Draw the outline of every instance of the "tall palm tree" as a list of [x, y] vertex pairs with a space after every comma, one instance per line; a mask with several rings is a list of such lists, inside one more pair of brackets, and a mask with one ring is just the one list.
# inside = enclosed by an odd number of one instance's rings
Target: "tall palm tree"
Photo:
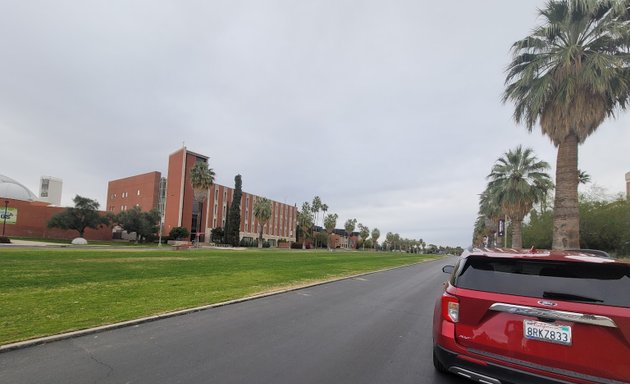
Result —
[[380, 236], [380, 231], [378, 228], [374, 228], [371, 232], [371, 236], [373, 244], [373, 248], [377, 249], [376, 248], [378, 244], [377, 241]]
[[393, 236], [394, 244], [394, 249], [401, 250], [401, 238], [399, 233], [395, 233]]
[[479, 215], [478, 220], [481, 220], [481, 223], [476, 223], [475, 229], [480, 231], [475, 235], [474, 244], [480, 244], [482, 239], [487, 236], [488, 238], [492, 240], [490, 245], [495, 246], [495, 235], [497, 231], [499, 221], [504, 215], [499, 204], [497, 204], [495, 196], [492, 195], [492, 190], [487, 189], [480, 195], [479, 202]]
[[591, 176], [586, 171], [578, 170], [578, 184], [587, 184], [591, 182]]
[[394, 242], [394, 233], [390, 232], [387, 232], [385, 237], [385, 241], [387, 244], [387, 249], [388, 251], [392, 250], [392, 246]]
[[547, 191], [554, 187], [550, 177], [545, 171], [550, 168], [548, 163], [538, 160], [531, 149], [519, 146], [514, 150], [510, 150], [497, 160], [488, 176], [489, 182], [485, 193], [510, 219], [512, 223], [512, 248], [522, 248], [522, 237], [521, 228], [523, 219], [531, 210], [534, 203], [536, 203], [546, 195]]
[[298, 210], [297, 215], [297, 221], [300, 228], [302, 232], [302, 249], [306, 249], [306, 238], [312, 237], [313, 231], [313, 216], [311, 208], [309, 202], [304, 202], [301, 210]]
[[479, 214], [476, 219], [474, 224], [473, 233], [473, 245], [477, 245], [482, 243], [482, 238], [484, 237], [487, 230], [486, 222], [486, 218], [483, 214]]
[[544, 24], [534, 29], [530, 35], [514, 43], [512, 50], [512, 60], [507, 69], [506, 86], [502, 101], [511, 101], [515, 103], [514, 119], [525, 124], [530, 132], [537, 123], [558, 149], [556, 163], [556, 191], [554, 204], [553, 249], [579, 248], [578, 173], [578, 147], [606, 118], [614, 115], [615, 109], [626, 109], [630, 87], [629, 51], [630, 39], [628, 0], [550, 0], [539, 12]]
[[336, 226], [336, 223], [338, 216], [335, 212], [335, 214], [329, 214], [324, 217], [324, 221], [323, 223], [327, 233], [328, 233], [328, 249], [331, 250], [332, 240], [332, 234]]
[[360, 223], [358, 225], [359, 231], [359, 235], [361, 239], [362, 249], [365, 249], [365, 242], [369, 236], [370, 235], [370, 231], [368, 227], [363, 225], [364, 224]]
[[348, 238], [348, 248], [350, 248], [351, 244], [351, 236], [355, 228], [357, 222], [356, 218], [352, 218], [354, 219], [349, 219], [345, 222], [344, 226], [345, 230], [348, 235], [347, 240]]
[[259, 225], [259, 231], [258, 248], [263, 248], [263, 230], [265, 225], [271, 217], [272, 213], [272, 205], [271, 200], [263, 197], [261, 198], [257, 198], [254, 204], [253, 211], [255, 217], [258, 221]]
[[[317, 226], [318, 224], [318, 220], [319, 212], [322, 206], [321, 198], [319, 196], [315, 196], [313, 199], [311, 206], [311, 209], [313, 213], [314, 217], [314, 225]], [[315, 237], [314, 242], [315, 242], [315, 246], [317, 249], [317, 237]]]
[[190, 178], [194, 194], [194, 200], [198, 205], [198, 212], [196, 234], [196, 243], [199, 244], [199, 234], [201, 227], [201, 217], [203, 202], [206, 198], [209, 188], [214, 184], [215, 173], [210, 167], [209, 169], [207, 162], [199, 161], [191, 169], [190, 174]]
[[321, 203], [321, 208], [323, 215], [323, 217], [325, 217], [327, 212], [329, 208], [327, 204], [323, 203], [322, 205]]

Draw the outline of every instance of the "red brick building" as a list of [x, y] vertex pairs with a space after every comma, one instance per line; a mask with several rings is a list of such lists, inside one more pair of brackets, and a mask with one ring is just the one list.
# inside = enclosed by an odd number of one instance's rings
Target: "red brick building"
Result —
[[[5, 202], [8, 201], [7, 207], [9, 211], [15, 213], [15, 222], [9, 220], [5, 226], [3, 221], [0, 221], [0, 226], [3, 226], [7, 237], [26, 237], [56, 239], [66, 239], [70, 240], [79, 236], [78, 232], [74, 230], [64, 230], [56, 228], [48, 228], [47, 224], [54, 215], [62, 212], [67, 208], [52, 206], [45, 202], [25, 201], [2, 198], [2, 205], [0, 208], [0, 213], [4, 213]], [[84, 234], [84, 238], [90, 240], [112, 240], [112, 229], [108, 226], [104, 226], [98, 229], [93, 229], [87, 228]]]
[[[198, 227], [201, 241], [208, 242], [210, 238], [210, 231], [214, 228], [225, 227], [226, 218], [233, 199], [234, 189], [223, 185], [215, 184], [210, 188], [206, 197], [201, 205], [194, 202], [194, 193], [190, 179], [190, 171], [197, 162], [208, 163], [208, 157], [188, 150], [183, 147], [169, 155], [168, 172], [164, 187], [163, 200], [164, 221], [162, 235], [168, 235], [173, 227], [186, 227], [191, 234], [191, 238], [195, 238]], [[135, 176], [109, 182], [107, 209], [115, 213], [132, 207], [137, 204], [144, 211], [160, 205], [160, 183], [162, 179], [158, 171]], [[276, 245], [279, 239], [295, 242], [297, 219], [297, 207], [272, 200], [272, 216], [263, 231], [264, 239]], [[258, 223], [253, 214], [254, 203], [259, 196], [243, 191], [240, 204], [241, 212], [240, 239], [253, 240], [258, 237]]]
[[130, 209], [135, 206], [140, 207], [142, 211], [148, 211], [152, 209], [157, 209], [160, 201], [160, 190], [161, 172], [154, 171], [147, 173], [111, 181], [108, 182], [106, 210], [115, 214]]
[[[297, 211], [297, 207], [272, 200], [272, 216], [263, 229], [263, 238], [275, 245], [277, 241], [282, 239], [291, 242], [296, 242]], [[235, 189], [216, 184], [209, 189], [209, 198], [204, 202], [205, 208], [203, 209], [206, 219], [203, 223], [206, 229], [205, 236], [209, 238], [211, 228], [224, 227], [227, 219], [227, 212], [232, 202]], [[259, 196], [244, 192], [242, 194], [240, 207], [241, 211], [240, 235], [241, 239], [250, 240], [258, 239], [259, 223], [254, 214], [254, 205]]]
[[168, 170], [166, 188], [163, 234], [168, 234], [173, 227], [185, 227], [192, 233], [196, 233], [198, 212], [198, 207], [194, 202], [194, 193], [190, 179], [190, 171], [197, 162], [202, 162], [207, 163], [208, 157], [189, 151], [184, 146], [182, 148], [169, 155]]
[[[37, 201], [37, 196], [20, 183], [10, 178], [0, 175], [0, 212], [1, 216], [0, 223], [1, 229], [6, 237], [27, 237], [61, 239], [72, 239], [78, 237], [78, 232], [73, 230], [64, 230], [56, 228], [48, 228], [47, 224], [54, 215], [63, 212], [66, 208], [55, 207], [46, 202]], [[102, 227], [98, 229], [86, 229], [84, 237], [89, 240], [110, 240], [112, 236], [111, 227]]]

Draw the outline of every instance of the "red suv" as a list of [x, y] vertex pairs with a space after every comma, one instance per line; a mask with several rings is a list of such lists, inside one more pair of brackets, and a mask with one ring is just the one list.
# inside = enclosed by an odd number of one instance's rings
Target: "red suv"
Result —
[[588, 250], [558, 251], [495, 249], [471, 249], [464, 252], [455, 265], [443, 267], [443, 271], [451, 274], [443, 293], [436, 303], [433, 326], [433, 362], [439, 372], [451, 372], [485, 384], [518, 383], [534, 384], [543, 383], [602, 383], [609, 384], [630, 383], [630, 263], [608, 257], [603, 253]]

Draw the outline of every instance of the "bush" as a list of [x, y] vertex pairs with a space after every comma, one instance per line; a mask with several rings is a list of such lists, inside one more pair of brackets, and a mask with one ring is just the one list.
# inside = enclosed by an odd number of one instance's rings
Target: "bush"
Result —
[[245, 238], [245, 237], [241, 239], [239, 245], [242, 247], [253, 247], [257, 246], [257, 242], [256, 241], [251, 239], [252, 238]]
[[268, 241], [264, 241], [263, 244], [263, 248], [270, 248], [270, 243]]
[[302, 249], [302, 243], [295, 242], [291, 244], [291, 249]]
[[184, 240], [182, 239], [188, 240], [190, 235], [189, 231], [184, 227], [173, 227], [169, 233], [169, 237], [176, 240]]
[[212, 242], [217, 243], [221, 243], [223, 242], [224, 234], [224, 229], [221, 227], [217, 227], [213, 229], [212, 229], [210, 233], [210, 237]]
[[0, 243], [8, 244], [12, 243], [11, 242], [10, 238], [4, 236], [0, 236]]

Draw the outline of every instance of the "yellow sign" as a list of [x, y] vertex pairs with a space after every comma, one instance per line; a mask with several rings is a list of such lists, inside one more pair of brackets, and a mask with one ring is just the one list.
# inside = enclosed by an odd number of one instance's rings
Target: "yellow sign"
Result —
[[16, 224], [18, 211], [17, 208], [8, 208], [0, 207], [0, 224], [4, 224], [6, 219], [6, 224]]

